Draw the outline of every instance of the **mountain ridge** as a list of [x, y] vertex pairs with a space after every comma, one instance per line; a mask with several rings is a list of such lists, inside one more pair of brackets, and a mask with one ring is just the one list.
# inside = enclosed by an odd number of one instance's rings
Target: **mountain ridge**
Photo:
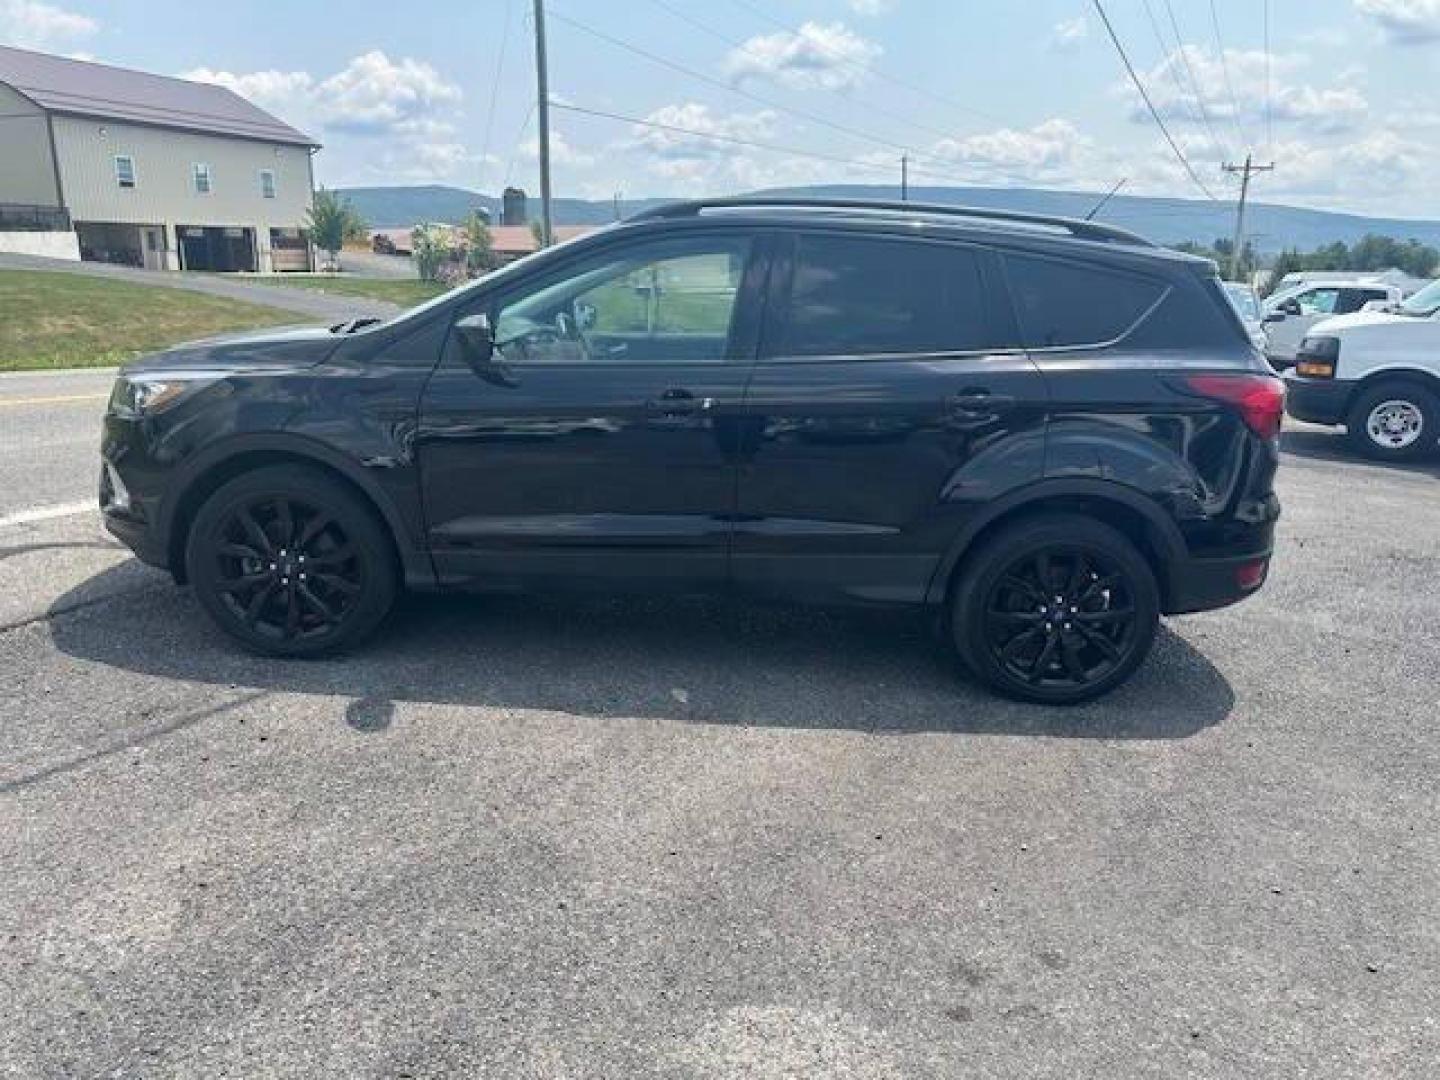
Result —
[[[1337, 241], [1352, 243], [1369, 233], [1440, 246], [1440, 221], [1382, 217], [1310, 209], [1269, 202], [1252, 202], [1247, 208], [1247, 235], [1261, 253], [1270, 254], [1291, 248], [1307, 251]], [[1137, 232], [1164, 245], [1190, 240], [1205, 243], [1233, 234], [1234, 203], [1117, 194], [1104, 207], [1096, 219]], [[460, 222], [474, 209], [482, 209], [499, 221], [500, 198], [448, 185], [338, 188], [373, 228], [404, 228], [423, 221]], [[1100, 193], [1061, 191], [1052, 189], [939, 186], [911, 187], [912, 200], [1083, 218], [1104, 196]], [[615, 220], [615, 202], [558, 197], [553, 204], [556, 225], [601, 225]], [[843, 198], [898, 198], [895, 187], [875, 185], [817, 185], [766, 189], [755, 194]], [[622, 201], [619, 206], [622, 217], [673, 199], [652, 198]], [[529, 199], [530, 220], [538, 218], [538, 199]]]

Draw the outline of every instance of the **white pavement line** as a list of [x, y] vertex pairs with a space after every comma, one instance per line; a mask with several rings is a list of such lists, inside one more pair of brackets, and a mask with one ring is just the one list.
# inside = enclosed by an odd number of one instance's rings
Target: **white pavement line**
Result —
[[98, 507], [94, 498], [85, 500], [45, 507], [37, 507], [0, 518], [0, 528], [78, 515], [90, 512], [98, 512]]

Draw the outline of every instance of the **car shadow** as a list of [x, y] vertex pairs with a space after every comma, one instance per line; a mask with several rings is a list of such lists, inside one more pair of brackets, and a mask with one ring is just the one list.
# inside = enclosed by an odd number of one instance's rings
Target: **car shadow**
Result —
[[1427, 458], [1410, 462], [1383, 462], [1365, 457], [1353, 448], [1343, 432], [1337, 429], [1332, 431], [1284, 431], [1281, 440], [1281, 452], [1314, 461], [1343, 463], [1392, 472], [1405, 472], [1440, 479], [1440, 452]]
[[[1234, 693], [1222, 673], [1181, 637], [1165, 626], [1150, 660], [1127, 685], [1098, 702], [1075, 708], [1033, 707], [997, 698], [965, 677], [924, 618], [912, 613], [747, 604], [738, 600], [408, 596], [371, 642], [342, 657], [283, 662], [243, 653], [209, 623], [191, 596], [155, 571], [104, 603], [76, 611], [66, 595], [54, 601], [51, 637], [57, 647], [76, 659], [169, 680], [345, 698], [344, 721], [358, 733], [384, 732], [407, 702], [549, 712], [597, 718], [904, 734], [930, 732], [1115, 739], [1178, 739], [1223, 721], [1233, 707]], [[106, 577], [135, 571], [126, 562], [76, 587], [93, 596]]]

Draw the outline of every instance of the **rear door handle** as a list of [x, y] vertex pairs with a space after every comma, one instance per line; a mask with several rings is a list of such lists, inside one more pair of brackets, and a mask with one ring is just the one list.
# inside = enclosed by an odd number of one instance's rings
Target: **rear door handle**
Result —
[[692, 392], [683, 388], [670, 388], [661, 393], [658, 397], [647, 402], [646, 409], [650, 414], [668, 417], [680, 417], [708, 411], [714, 406], [713, 398], [696, 398]]
[[964, 415], [991, 415], [1009, 410], [1016, 405], [1016, 397], [1009, 395], [992, 393], [982, 389], [973, 389], [959, 392], [947, 398], [947, 404], [951, 412]]

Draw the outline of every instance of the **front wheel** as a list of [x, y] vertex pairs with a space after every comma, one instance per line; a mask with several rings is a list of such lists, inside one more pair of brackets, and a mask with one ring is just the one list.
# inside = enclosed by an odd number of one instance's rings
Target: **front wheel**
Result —
[[953, 600], [952, 625], [956, 647], [967, 667], [994, 690], [1016, 699], [1047, 704], [1074, 704], [1094, 699], [1123, 683], [1148, 655], [1158, 628], [1159, 600], [1154, 574], [1144, 557], [1122, 533], [1099, 521], [1076, 515], [1057, 514], [1028, 519], [1000, 531], [964, 562]]
[[202, 506], [191, 528], [186, 551], [187, 574], [197, 599], [221, 628], [252, 651], [279, 656], [310, 656], [336, 651], [357, 642], [376, 627], [391, 607], [397, 590], [395, 559], [389, 536], [369, 508], [341, 482], [319, 471], [301, 466], [275, 466], [245, 474], [221, 486]]
[[1359, 451], [1375, 459], [1397, 461], [1414, 459], [1434, 449], [1440, 437], [1440, 400], [1423, 386], [1406, 382], [1389, 382], [1373, 387], [1361, 395], [1352, 408], [1347, 420], [1347, 434]]

